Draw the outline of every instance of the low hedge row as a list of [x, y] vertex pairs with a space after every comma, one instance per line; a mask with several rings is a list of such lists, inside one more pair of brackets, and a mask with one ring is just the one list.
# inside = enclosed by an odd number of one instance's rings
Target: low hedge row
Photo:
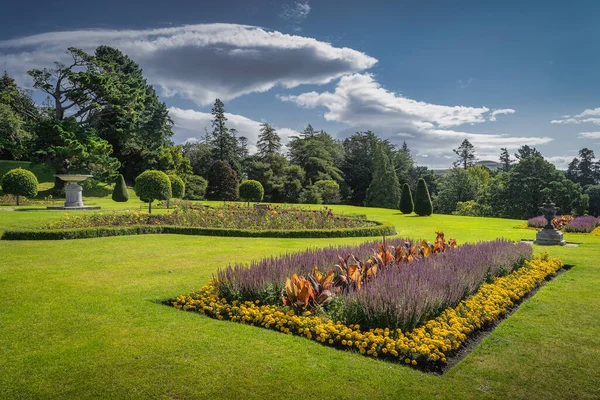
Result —
[[350, 228], [310, 230], [309, 229], [284, 231], [278, 230], [246, 230], [219, 228], [208, 228], [159, 225], [146, 226], [142, 225], [119, 227], [102, 227], [49, 230], [8, 230], [3, 233], [1, 240], [63, 240], [146, 234], [175, 234], [209, 236], [246, 237], [302, 238], [324, 238], [378, 236], [388, 236], [396, 234], [395, 226], [387, 222], [369, 221], [378, 225], [359, 228]]

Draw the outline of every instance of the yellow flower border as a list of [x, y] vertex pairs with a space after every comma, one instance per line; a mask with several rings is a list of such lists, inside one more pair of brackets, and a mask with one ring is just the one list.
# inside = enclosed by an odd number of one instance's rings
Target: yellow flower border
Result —
[[373, 357], [396, 359], [410, 365], [444, 364], [451, 353], [459, 348], [467, 339], [468, 335], [495, 321], [519, 300], [541, 284], [548, 277], [553, 275], [563, 267], [563, 263], [557, 258], [550, 258], [546, 254], [525, 263], [523, 267], [506, 276], [497, 278], [491, 283], [483, 284], [475, 294], [459, 303], [456, 307], [448, 308], [439, 316], [408, 332], [403, 332], [399, 329], [378, 328], [362, 331], [359, 325], [348, 325], [306, 312], [301, 315], [283, 307], [268, 305], [261, 305], [259, 301], [251, 302], [229, 302], [224, 298], [220, 298], [216, 289], [211, 282], [196, 292], [178, 297], [171, 303], [175, 308], [200, 312], [220, 320], [224, 319], [306, 337], [330, 346], [339, 348], [352, 349]]

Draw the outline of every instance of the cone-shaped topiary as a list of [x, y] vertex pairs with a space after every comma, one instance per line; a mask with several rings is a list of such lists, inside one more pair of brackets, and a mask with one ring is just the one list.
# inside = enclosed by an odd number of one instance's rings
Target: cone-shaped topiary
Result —
[[206, 197], [210, 200], [234, 201], [238, 199], [238, 187], [239, 183], [237, 175], [227, 162], [221, 160], [217, 160], [212, 164], [208, 173], [208, 184]]
[[401, 191], [395, 170], [388, 156], [384, 151], [381, 145], [378, 145], [374, 154], [373, 167], [373, 178], [366, 192], [365, 205], [371, 207], [377, 207], [397, 209], [399, 204]]
[[258, 202], [262, 200], [264, 195], [264, 189], [262, 185], [259, 181], [253, 180], [246, 180], [239, 185], [239, 196], [242, 201], [253, 202]]
[[172, 174], [168, 176], [171, 182], [172, 196], [173, 198], [177, 198], [181, 199], [184, 197], [185, 193], [185, 182], [179, 176]]
[[3, 177], [0, 183], [4, 193], [16, 196], [16, 201], [17, 205], [20, 205], [20, 196], [33, 197], [37, 195], [38, 191], [38, 181], [35, 175], [30, 171], [20, 168], [9, 170]]
[[417, 188], [414, 201], [414, 211], [417, 215], [422, 216], [428, 216], [432, 214], [433, 210], [431, 199], [429, 193], [425, 180], [422, 177], [418, 182]]
[[149, 202], [149, 214], [152, 210], [151, 206], [153, 201], [158, 200], [169, 200], [171, 197], [171, 184], [168, 176], [163, 171], [148, 170], [138, 176], [135, 181], [135, 187], [134, 189], [137, 196], [144, 202]]
[[116, 180], [114, 189], [112, 195], [113, 201], [118, 202], [127, 202], [129, 199], [129, 195], [125, 181], [123, 175], [119, 174]]
[[401, 198], [399, 206], [400, 211], [404, 214], [411, 214], [414, 210], [414, 205], [412, 196], [410, 188], [408, 184], [404, 183], [402, 190]]

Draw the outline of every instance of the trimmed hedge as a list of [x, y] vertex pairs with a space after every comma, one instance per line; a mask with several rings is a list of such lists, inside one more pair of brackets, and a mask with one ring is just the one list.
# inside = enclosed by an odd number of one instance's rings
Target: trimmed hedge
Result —
[[308, 229], [283, 231], [284, 230], [263, 230], [265, 231], [242, 229], [186, 227], [162, 225], [142, 225], [122, 227], [107, 227], [79, 228], [52, 230], [8, 230], [3, 233], [1, 240], [63, 240], [118, 236], [148, 234], [175, 234], [209, 236], [242, 237], [304, 238], [364, 237], [369, 236], [391, 236], [397, 233], [394, 226], [388, 222], [368, 221], [378, 225], [359, 228], [347, 228], [312, 230]]

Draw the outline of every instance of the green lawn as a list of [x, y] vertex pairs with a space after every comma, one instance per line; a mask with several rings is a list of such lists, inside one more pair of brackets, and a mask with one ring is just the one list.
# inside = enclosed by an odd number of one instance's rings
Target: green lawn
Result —
[[[565, 235], [567, 240], [581, 243], [580, 248], [543, 248], [574, 267], [547, 285], [480, 343], [471, 354], [443, 376], [423, 373], [410, 368], [327, 347], [302, 338], [235, 323], [220, 321], [157, 304], [158, 301], [200, 289], [220, 266], [314, 246], [358, 242], [362, 239], [278, 239], [201, 237], [170, 235], [149, 235], [63, 241], [0, 241], [0, 398], [157, 398], [172, 399], [205, 398], [405, 398], [519, 398], [600, 399], [600, 265], [600, 237]], [[513, 228], [523, 221], [435, 215], [423, 218], [399, 215], [398, 211], [337, 206], [336, 211], [368, 214], [369, 218], [393, 222], [401, 235], [433, 239], [437, 229], [461, 243], [500, 237], [533, 239], [536, 231]], [[64, 217], [62, 212], [39, 211], [31, 212], [0, 211], [0, 229], [34, 226], [49, 220]], [[106, 208], [139, 208], [139, 202], [120, 204], [93, 198], [88, 203], [96, 202]]]

